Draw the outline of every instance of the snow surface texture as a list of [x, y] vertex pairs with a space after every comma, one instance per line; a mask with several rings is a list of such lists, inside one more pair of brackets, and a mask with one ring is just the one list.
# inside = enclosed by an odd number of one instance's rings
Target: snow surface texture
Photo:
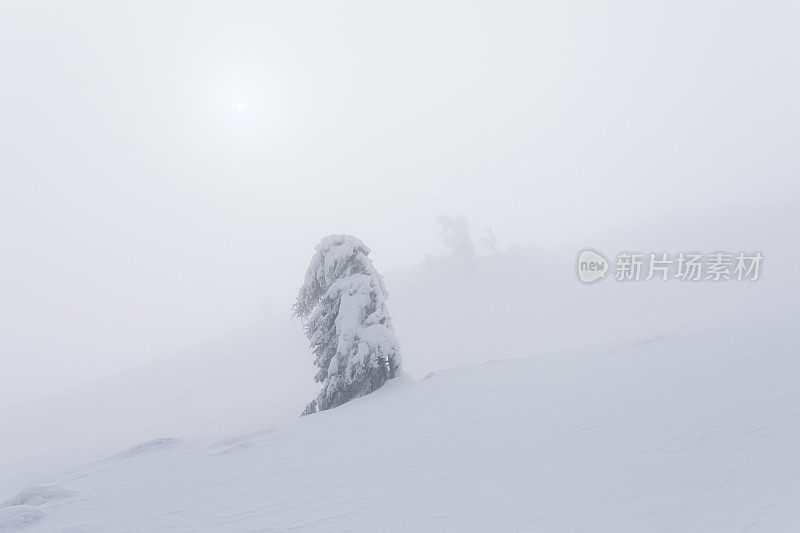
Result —
[[[800, 528], [800, 454], [796, 450], [800, 435], [800, 336], [795, 287], [788, 278], [773, 286], [769, 276], [754, 284], [693, 286], [662, 284], [580, 286], [569, 269], [550, 268], [537, 255], [482, 260], [469, 268], [429, 263], [412, 272], [390, 273], [394, 311], [403, 334], [407, 374], [393, 380], [374, 393], [329, 411], [298, 419], [297, 408], [315, 392], [300, 324], [286, 319], [259, 323], [175, 357], [70, 393], [0, 411], [0, 529], [16, 531], [162, 531], [170, 529], [240, 531], [524, 531], [537, 530], [642, 531], [780, 531]], [[770, 277], [780, 265], [770, 263]]]
[[311, 401], [303, 412], [304, 415], [333, 408], [353, 399], [374, 392], [402, 369], [399, 345], [394, 333], [386, 302], [388, 297], [383, 280], [368, 256], [370, 250], [357, 238], [347, 235], [332, 235], [322, 239], [317, 247], [294, 306], [294, 315], [303, 319], [306, 333], [315, 356], [315, 365], [319, 368], [314, 380], [324, 384], [317, 398]]
[[390, 381], [381, 390], [333, 410], [257, 430], [183, 442], [167, 439], [147, 442], [109, 460], [87, 464], [48, 479], [48, 489], [27, 489], [3, 504], [0, 521], [4, 528], [25, 527], [25, 531], [194, 530], [340, 531], [419, 530], [481, 531], [492, 530], [666, 530], [685, 531], [782, 530], [800, 524], [800, 463], [796, 447], [800, 433], [800, 358], [800, 332], [796, 325], [777, 324], [764, 328], [740, 328], [653, 337], [433, 373], [418, 382], [406, 377]]

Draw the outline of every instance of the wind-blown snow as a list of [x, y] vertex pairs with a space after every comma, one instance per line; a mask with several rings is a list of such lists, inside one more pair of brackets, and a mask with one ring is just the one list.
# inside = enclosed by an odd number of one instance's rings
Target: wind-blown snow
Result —
[[166, 449], [171, 448], [180, 444], [180, 440], [168, 437], [166, 438], [158, 438], [142, 443], [109, 458], [109, 460], [116, 460], [132, 458]]

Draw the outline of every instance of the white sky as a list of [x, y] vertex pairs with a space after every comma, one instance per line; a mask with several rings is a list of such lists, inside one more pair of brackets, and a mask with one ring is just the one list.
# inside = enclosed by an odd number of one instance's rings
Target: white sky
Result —
[[800, 7], [792, 2], [371, 2], [49, 2], [4, 0], [0, 6], [0, 363], [7, 369], [1, 389], [18, 394], [60, 386], [197, 342], [254, 320], [266, 308], [283, 315], [291, 302], [317, 240], [329, 233], [353, 233], [372, 246], [379, 266], [414, 264], [427, 253], [439, 253], [434, 218], [439, 213], [468, 215], [474, 228], [490, 224], [507, 243], [546, 245], [589, 240], [595, 233], [638, 225], [680, 211], [703, 213], [799, 200]]

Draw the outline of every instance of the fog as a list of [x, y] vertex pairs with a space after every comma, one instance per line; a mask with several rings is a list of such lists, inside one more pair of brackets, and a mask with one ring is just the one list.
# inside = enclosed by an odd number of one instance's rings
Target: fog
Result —
[[[695, 245], [698, 232], [706, 249], [740, 245], [777, 250], [798, 226], [800, 90], [800, 7], [791, 2], [743, 5], [718, 2], [482, 2], [150, 2], [40, 2], [5, 0], [0, 6], [0, 351], [0, 403], [6, 404], [64, 390], [190, 347], [267, 317], [285, 321], [316, 242], [330, 233], [352, 233], [368, 243], [378, 268], [390, 277], [445, 251], [436, 234], [438, 214], [467, 216], [477, 244], [482, 227], [492, 226], [505, 246], [569, 251], [603, 242], [657, 247]], [[790, 278], [796, 268], [786, 262], [774, 270]]]

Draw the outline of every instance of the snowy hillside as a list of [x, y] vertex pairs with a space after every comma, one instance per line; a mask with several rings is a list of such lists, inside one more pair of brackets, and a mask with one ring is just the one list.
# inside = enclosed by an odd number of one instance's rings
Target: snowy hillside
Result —
[[0, 479], [4, 502], [0, 508], [0, 527], [30, 531], [165, 531], [174, 529], [248, 531], [399, 531], [422, 530], [473, 531], [581, 530], [776, 531], [800, 523], [800, 454], [796, 451], [800, 430], [800, 333], [793, 316], [758, 323], [640, 338], [437, 372], [416, 381], [405, 375], [375, 393], [328, 412], [297, 418], [303, 399], [266, 404], [260, 413], [251, 411], [230, 423], [237, 408], [212, 410], [213, 400], [159, 426], [159, 432], [115, 448], [107, 446], [85, 461], [50, 466], [50, 474]]
[[2, 0], [0, 4], [0, 472], [0, 533], [291, 532], [665, 532], [800, 531], [800, 173], [800, 2], [635, 2], [421, 1], [385, 2]]

